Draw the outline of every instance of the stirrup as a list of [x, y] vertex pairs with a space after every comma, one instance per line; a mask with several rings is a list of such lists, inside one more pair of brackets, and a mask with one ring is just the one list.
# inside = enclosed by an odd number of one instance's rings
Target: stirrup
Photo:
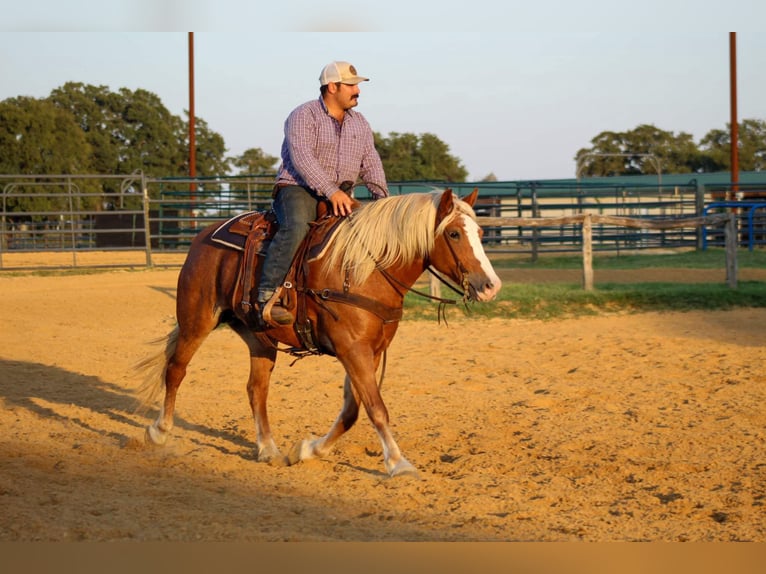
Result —
[[292, 314], [279, 303], [279, 290], [265, 303], [259, 302], [258, 306], [261, 310], [261, 320], [267, 325], [274, 327], [280, 327], [293, 324], [295, 319]]

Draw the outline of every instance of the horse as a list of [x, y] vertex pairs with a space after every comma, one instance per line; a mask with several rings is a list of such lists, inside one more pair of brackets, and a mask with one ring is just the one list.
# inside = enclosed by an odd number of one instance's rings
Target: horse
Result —
[[[381, 396], [376, 374], [399, 325], [405, 295], [428, 268], [460, 287], [464, 301], [492, 301], [502, 286], [481, 244], [482, 232], [473, 209], [478, 189], [462, 200], [449, 189], [387, 197], [358, 206], [349, 216], [340, 218], [333, 236], [320, 254], [302, 264], [306, 271], [300, 295], [306, 320], [312, 328], [318, 354], [332, 354], [345, 369], [342, 408], [325, 436], [296, 442], [285, 458], [274, 441], [267, 413], [267, 397], [270, 378], [279, 351], [287, 344], [291, 350], [306, 349], [297, 325], [258, 327], [232, 299], [243, 254], [210, 241], [218, 223], [204, 228], [194, 238], [178, 277], [175, 328], [158, 342], [165, 345], [162, 351], [140, 363], [142, 368], [155, 372], [143, 386], [145, 404], [165, 393], [156, 420], [146, 428], [145, 441], [150, 445], [164, 445], [172, 429], [177, 392], [192, 358], [210, 332], [221, 325], [229, 325], [247, 345], [251, 359], [247, 391], [256, 429], [255, 460], [278, 465], [290, 465], [309, 459], [328, 455], [335, 442], [356, 423], [361, 403], [382, 444], [384, 466], [389, 476], [417, 475], [417, 469], [402, 455], [390, 428], [388, 411]], [[264, 258], [259, 254], [254, 269], [253, 293], [256, 289]]]

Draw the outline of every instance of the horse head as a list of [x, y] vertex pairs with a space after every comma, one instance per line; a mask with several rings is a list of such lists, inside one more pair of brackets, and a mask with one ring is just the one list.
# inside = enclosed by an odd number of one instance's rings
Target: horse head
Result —
[[479, 226], [472, 208], [478, 196], [478, 188], [462, 200], [453, 195], [452, 189], [446, 189], [439, 197], [435, 224], [436, 234], [434, 247], [429, 256], [429, 262], [432, 267], [462, 287], [465, 296], [470, 300], [485, 302], [493, 300], [501, 289], [501, 281], [494, 270], [482, 246], [483, 231]]

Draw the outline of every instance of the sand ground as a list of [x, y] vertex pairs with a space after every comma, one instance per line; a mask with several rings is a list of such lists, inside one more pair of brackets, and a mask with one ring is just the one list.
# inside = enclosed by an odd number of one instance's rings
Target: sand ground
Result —
[[[766, 413], [763, 408], [766, 310], [618, 315], [549, 321], [465, 319], [451, 310], [449, 326], [430, 321], [403, 321], [391, 348], [383, 391], [400, 448], [420, 472], [420, 479], [388, 479], [383, 470], [381, 447], [368, 420], [363, 417], [326, 459], [276, 468], [253, 460], [254, 431], [245, 392], [247, 349], [229, 329], [214, 332], [194, 359], [178, 398], [176, 427], [168, 445], [160, 450], [143, 446], [144, 428], [157, 413], [136, 414], [133, 392], [140, 381], [131, 367], [153, 349], [146, 342], [164, 334], [173, 326], [176, 268], [51, 277], [0, 275], [0, 541], [202, 541], [766, 541]], [[278, 445], [285, 451], [299, 439], [325, 433], [340, 409], [343, 373], [330, 357], [309, 357], [295, 362], [283, 355], [274, 371], [269, 408]]]

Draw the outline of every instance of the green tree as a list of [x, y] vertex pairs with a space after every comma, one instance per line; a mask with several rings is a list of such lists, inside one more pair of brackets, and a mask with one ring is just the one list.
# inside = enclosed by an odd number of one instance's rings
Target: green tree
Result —
[[[766, 121], [754, 119], [744, 119], [738, 126], [738, 160], [740, 169], [746, 171], [761, 171], [766, 169]], [[731, 166], [731, 123], [727, 123], [726, 130], [715, 129], [708, 132], [700, 141], [700, 147], [705, 159], [705, 171], [716, 171], [729, 170]]]
[[240, 156], [234, 156], [229, 158], [231, 165], [238, 170], [236, 175], [253, 175], [270, 174], [275, 172], [279, 158], [267, 154], [260, 148], [249, 148], [243, 152]]
[[[56, 105], [71, 112], [86, 135], [93, 151], [93, 165], [96, 172], [106, 174], [124, 174], [140, 170], [149, 176], [162, 177], [176, 177], [189, 175], [189, 149], [188, 110], [184, 120], [170, 113], [157, 95], [142, 89], [132, 91], [124, 87], [114, 94], [105, 87], [71, 82], [54, 90], [49, 97]], [[230, 169], [223, 137], [211, 129], [204, 119], [195, 117], [196, 175], [211, 176], [225, 173]], [[105, 192], [114, 191], [105, 188]]]
[[95, 173], [106, 174], [119, 174], [120, 159], [124, 153], [120, 143], [122, 99], [118, 94], [111, 93], [106, 86], [95, 86], [69, 82], [51, 92], [48, 100], [57, 106], [70, 112], [84, 134], [91, 148], [91, 167]]
[[652, 125], [642, 124], [632, 130], [624, 132], [603, 131], [591, 140], [592, 147], [579, 149], [575, 157], [578, 164], [579, 175], [600, 176], [655, 174], [659, 171], [669, 173], [688, 173], [698, 171], [704, 164], [704, 158], [694, 142], [691, 134], [681, 132], [677, 134], [659, 129]]
[[[230, 169], [230, 159], [225, 156], [226, 149], [224, 138], [210, 128], [206, 121], [196, 116], [195, 121], [195, 167], [197, 176], [209, 176], [222, 175], [228, 173]], [[182, 173], [190, 173], [189, 166], [189, 139], [188, 120], [183, 126], [183, 133], [178, 135], [183, 147], [185, 153], [182, 168]]]
[[120, 88], [119, 93], [121, 98], [120, 129], [117, 135], [121, 152], [118, 173], [130, 173], [141, 169], [145, 174], [156, 177], [189, 175], [185, 169], [187, 163], [184, 147], [184, 122], [178, 117], [172, 115], [162, 103], [157, 95], [142, 89], [131, 91], [126, 88]]
[[48, 102], [28, 97], [19, 97], [0, 101], [0, 166], [5, 173], [44, 174], [85, 173], [91, 168], [91, 149], [78, 125], [70, 114]]
[[[83, 133], [70, 113], [47, 101], [26, 97], [18, 97], [0, 101], [0, 172], [12, 174], [83, 174], [91, 171], [92, 150]], [[51, 207], [66, 210], [68, 205], [67, 188], [63, 186], [46, 186], [42, 192], [40, 186], [34, 186], [30, 179], [30, 185], [17, 185], [13, 192], [29, 195], [26, 197], [8, 197], [6, 205], [10, 211], [40, 211]], [[95, 200], [84, 199], [85, 202], [99, 203]]]
[[433, 181], [464, 182], [467, 176], [467, 171], [458, 158], [452, 156], [449, 152], [449, 146], [434, 135], [429, 133], [418, 135], [407, 133], [403, 134], [392, 132], [388, 137], [384, 137], [378, 133], [374, 134], [375, 145], [380, 155], [388, 181], [424, 180]]

